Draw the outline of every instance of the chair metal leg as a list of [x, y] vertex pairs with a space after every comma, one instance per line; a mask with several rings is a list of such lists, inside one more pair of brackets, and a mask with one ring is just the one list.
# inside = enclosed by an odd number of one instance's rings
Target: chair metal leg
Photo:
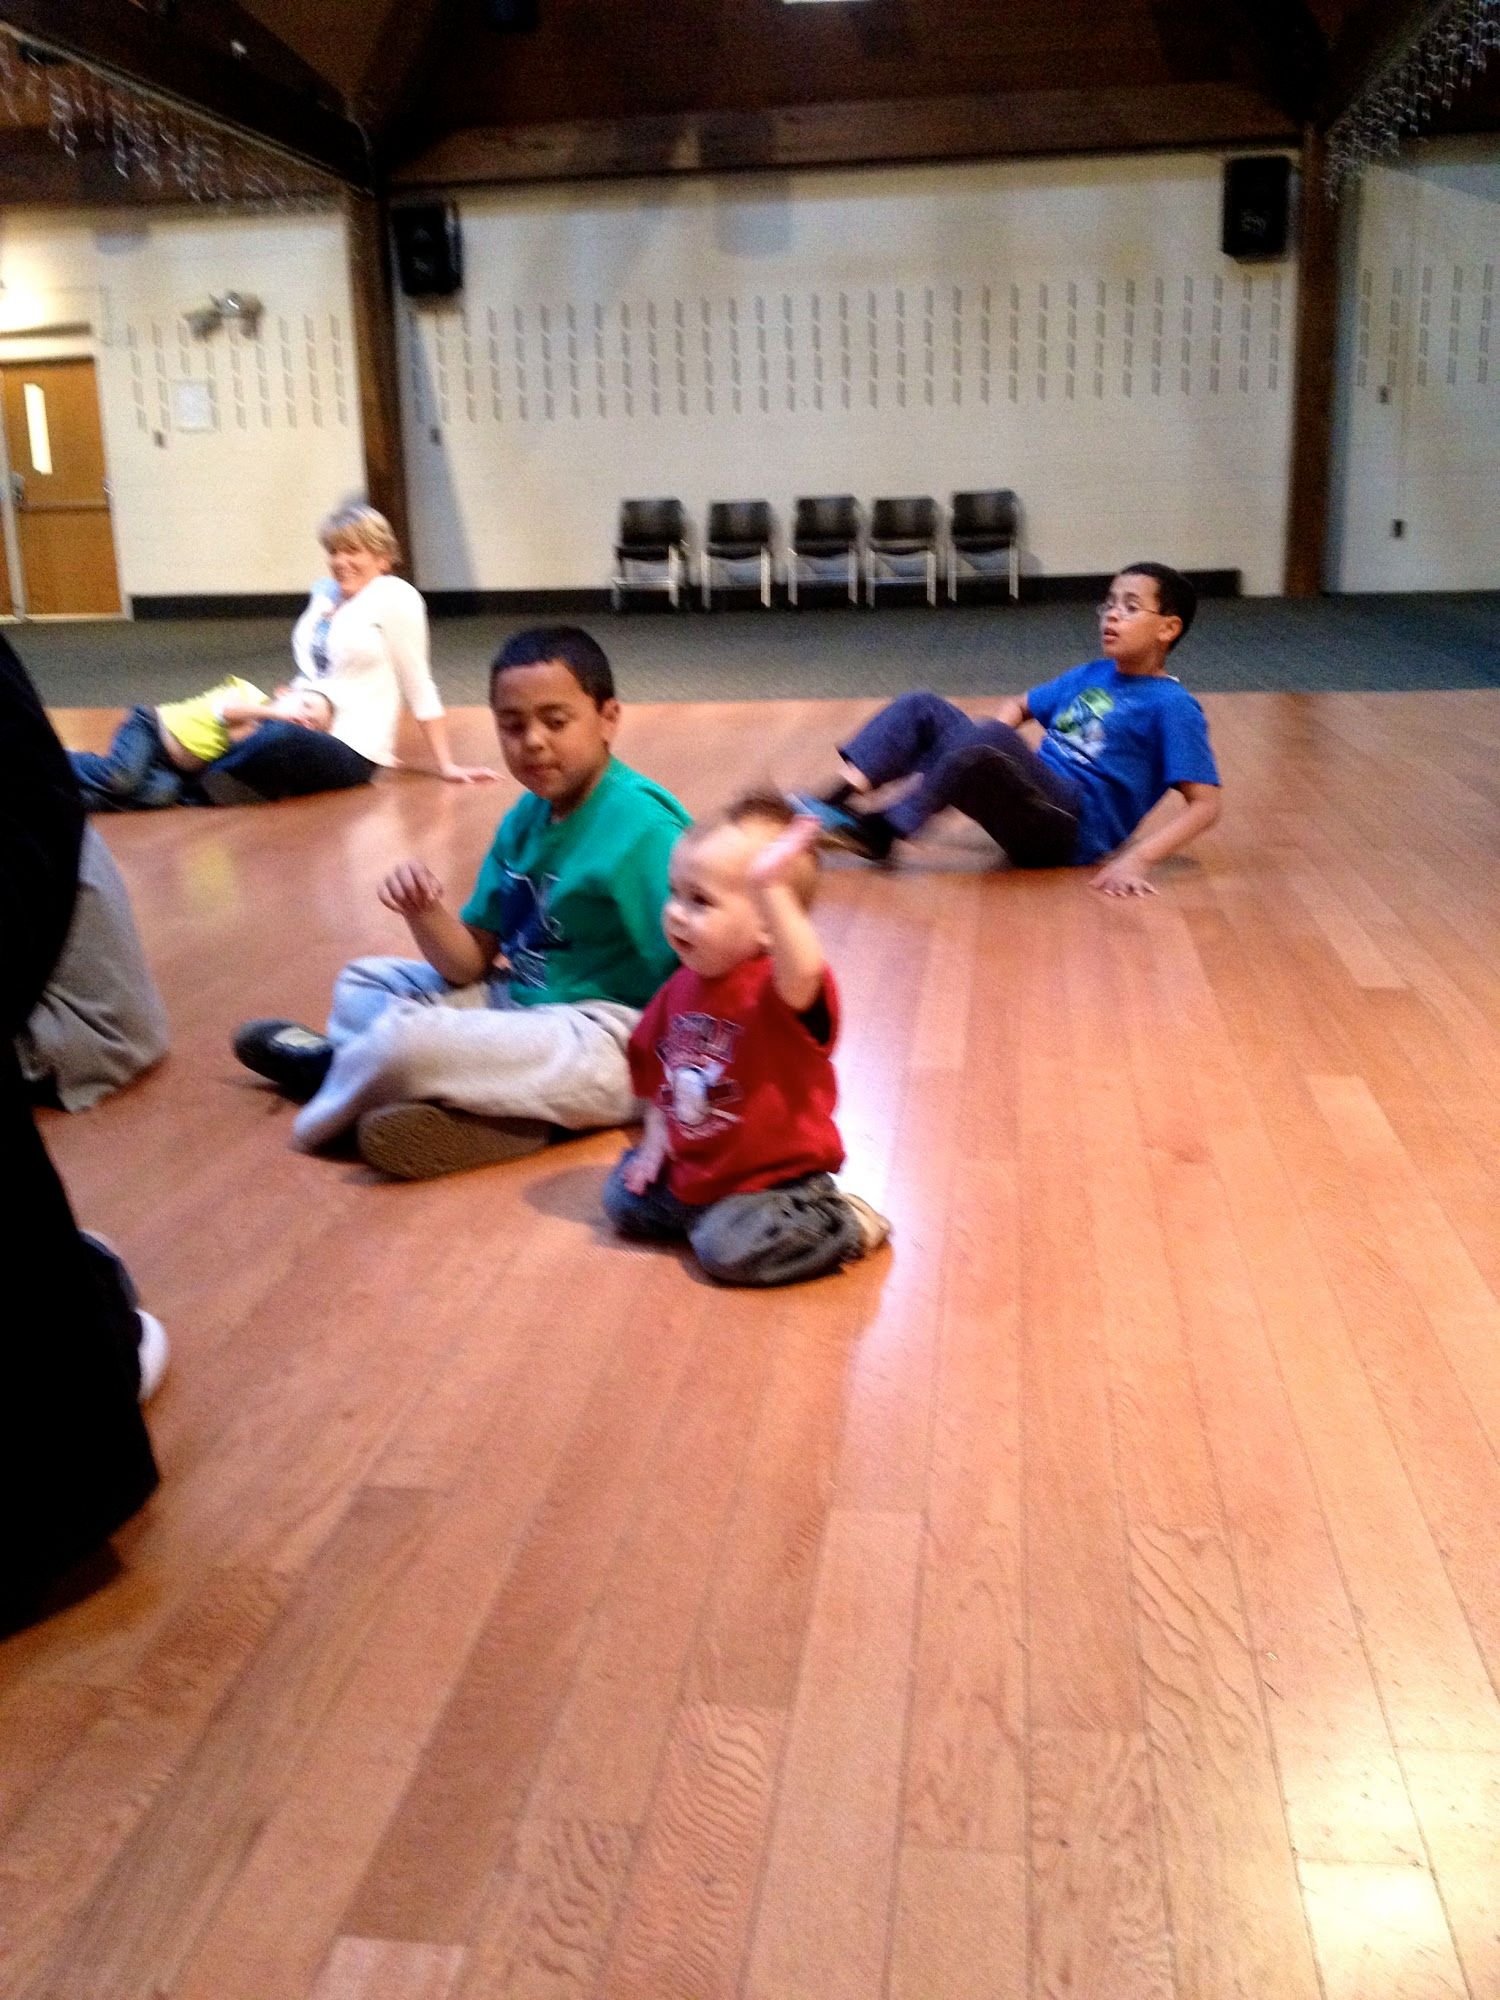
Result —
[[798, 591], [799, 559], [795, 549], [789, 549], [788, 554], [786, 572], [786, 580], [789, 605], [795, 609], [798, 604]]
[[957, 550], [950, 542], [947, 555], [948, 585], [948, 596], [950, 604], [957, 602]]
[[929, 605], [935, 608], [937, 601], [937, 583], [938, 565], [936, 549], [931, 548], [926, 551], [927, 583], [927, 593]]
[[849, 602], [853, 605], [858, 604], [858, 553], [856, 545], [850, 544], [847, 553], [847, 574]]
[[1013, 541], [1010, 550], [1010, 594], [1013, 602], [1019, 600], [1019, 553], [1018, 544]]
[[875, 558], [873, 550], [867, 547], [866, 554], [866, 599], [868, 608], [873, 608], [875, 603]]
[[667, 587], [670, 602], [674, 610], [679, 608], [680, 586], [679, 570], [680, 560], [676, 548], [669, 548], [667, 561], [668, 579]]
[[770, 552], [767, 547], [761, 551], [761, 595], [763, 607], [770, 608], [772, 601], [772, 569]]
[[700, 594], [702, 609], [707, 610], [711, 608], [712, 568], [712, 557], [705, 551], [700, 558]]

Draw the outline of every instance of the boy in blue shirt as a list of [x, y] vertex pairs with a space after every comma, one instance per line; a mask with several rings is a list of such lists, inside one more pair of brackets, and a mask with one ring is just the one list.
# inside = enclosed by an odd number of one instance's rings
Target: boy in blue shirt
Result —
[[[913, 838], [935, 813], [950, 805], [972, 817], [1020, 867], [1100, 864], [1091, 886], [1109, 895], [1155, 894], [1148, 870], [1214, 824], [1221, 811], [1220, 781], [1201, 705], [1166, 669], [1166, 658], [1194, 621], [1197, 595], [1188, 579], [1161, 563], [1132, 563], [1115, 576], [1099, 612], [1104, 656], [1002, 703], [997, 720], [976, 721], [936, 694], [906, 694], [880, 712], [840, 750], [845, 780], [821, 797], [798, 802], [822, 823], [828, 841], [874, 860], [886, 860], [896, 840]], [[1180, 793], [1185, 810], [1141, 836], [1139, 826], [1168, 789]], [[921, 781], [883, 810], [862, 809], [861, 798], [914, 775]], [[1030, 719], [1045, 732], [1035, 751], [1017, 732]]]
[[468, 902], [455, 912], [433, 870], [417, 859], [400, 864], [380, 885], [379, 901], [406, 920], [422, 959], [365, 958], [346, 966], [336, 982], [326, 1036], [281, 1019], [249, 1022], [234, 1037], [238, 1059], [304, 1103], [292, 1133], [299, 1149], [316, 1151], [355, 1127], [361, 1158], [395, 1177], [417, 1179], [516, 1156], [545, 1144], [553, 1125], [579, 1130], [628, 1122], [637, 1114], [626, 1049], [641, 1008], [676, 965], [661, 930], [670, 853], [688, 817], [673, 796], [611, 755], [620, 710], [607, 657], [591, 637], [576, 627], [524, 631], [507, 642], [492, 667], [491, 704], [506, 766], [527, 790], [502, 821]]

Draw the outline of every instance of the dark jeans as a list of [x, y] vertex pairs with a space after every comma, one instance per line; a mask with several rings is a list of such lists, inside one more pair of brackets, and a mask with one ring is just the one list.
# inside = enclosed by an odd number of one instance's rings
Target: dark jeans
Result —
[[155, 809], [180, 803], [185, 777], [173, 764], [163, 744], [154, 707], [137, 704], [118, 727], [107, 754], [79, 751], [68, 753], [87, 811]]
[[354, 787], [369, 782], [377, 766], [336, 737], [275, 718], [262, 723], [210, 765], [193, 782], [193, 792], [218, 805], [262, 802]]
[[623, 1236], [650, 1241], [688, 1241], [703, 1270], [725, 1284], [768, 1287], [799, 1282], [831, 1273], [861, 1254], [863, 1238], [859, 1222], [828, 1174], [815, 1174], [774, 1188], [730, 1196], [705, 1206], [683, 1203], [660, 1180], [638, 1196], [625, 1187], [623, 1173], [634, 1152], [631, 1148], [616, 1165], [603, 1188], [602, 1203], [611, 1222]]
[[840, 755], [876, 788], [916, 774], [923, 782], [882, 813], [902, 838], [913, 838], [934, 814], [951, 805], [969, 815], [1021, 867], [1065, 866], [1074, 859], [1081, 799], [1076, 785], [1035, 754], [1015, 729], [999, 721], [975, 721], [950, 702], [932, 693], [909, 693], [888, 704], [841, 748]]

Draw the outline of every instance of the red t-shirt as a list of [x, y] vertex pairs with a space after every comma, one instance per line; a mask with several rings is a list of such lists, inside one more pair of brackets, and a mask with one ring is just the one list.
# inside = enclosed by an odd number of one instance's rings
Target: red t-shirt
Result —
[[681, 967], [652, 998], [630, 1040], [629, 1056], [635, 1092], [666, 1112], [671, 1142], [666, 1185], [681, 1201], [699, 1205], [839, 1168], [845, 1156], [833, 1116], [838, 1091], [831, 1056], [838, 1029], [838, 1000], [832, 974], [825, 971], [822, 992], [830, 1026], [823, 1043], [775, 991], [770, 956], [762, 954], [711, 981]]

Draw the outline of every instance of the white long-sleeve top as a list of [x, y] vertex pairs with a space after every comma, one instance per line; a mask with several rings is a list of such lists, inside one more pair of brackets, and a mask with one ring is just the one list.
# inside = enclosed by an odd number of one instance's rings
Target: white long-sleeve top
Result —
[[[390, 767], [396, 763], [395, 743], [402, 701], [418, 721], [434, 720], [446, 713], [430, 669], [428, 621], [423, 598], [411, 584], [392, 574], [382, 574], [347, 600], [339, 600], [336, 586], [327, 578], [316, 586], [292, 633], [292, 647], [298, 676], [327, 692], [335, 708], [330, 733], [376, 764]], [[314, 655], [313, 639], [325, 616], [328, 621], [324, 666]]]

